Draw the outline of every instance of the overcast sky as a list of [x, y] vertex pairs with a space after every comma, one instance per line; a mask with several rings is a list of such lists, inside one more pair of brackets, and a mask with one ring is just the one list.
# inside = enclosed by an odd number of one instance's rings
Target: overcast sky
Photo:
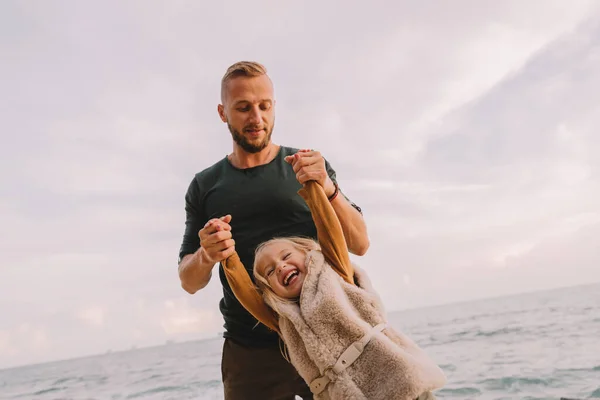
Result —
[[237, 60], [257, 60], [268, 66], [278, 98], [275, 143], [319, 149], [336, 169], [342, 190], [364, 209], [372, 244], [367, 256], [355, 259], [369, 274], [389, 310], [408, 308], [600, 281], [600, 4], [595, 1], [487, 1], [289, 2], [7, 1], [0, 2], [0, 368], [162, 343], [216, 336], [223, 326], [218, 307], [222, 289], [216, 276], [203, 291], [191, 296], [180, 289], [176, 261], [184, 226], [184, 194], [193, 175], [226, 155], [231, 149], [231, 137], [217, 115], [220, 79], [228, 66]]

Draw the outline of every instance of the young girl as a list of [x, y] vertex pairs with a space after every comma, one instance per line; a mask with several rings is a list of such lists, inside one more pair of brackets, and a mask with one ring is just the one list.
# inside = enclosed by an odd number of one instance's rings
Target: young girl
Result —
[[255, 281], [266, 303], [277, 314], [280, 334], [287, 347], [291, 362], [311, 388], [316, 399], [434, 399], [431, 391], [442, 387], [446, 381], [444, 374], [438, 366], [408, 337], [387, 325], [385, 313], [379, 298], [364, 271], [354, 265], [354, 283], [347, 282], [326, 261], [318, 243], [310, 239], [292, 237], [273, 239], [257, 247], [254, 268]]
[[[321, 186], [310, 180], [298, 192], [308, 205], [317, 229], [318, 242], [311, 239], [297, 238], [279, 238], [265, 243], [257, 248], [254, 269], [254, 283], [235, 252], [222, 262], [223, 271], [235, 296], [249, 313], [266, 326], [279, 334], [285, 343], [292, 363], [310, 387], [315, 399], [346, 400], [354, 399], [419, 400], [433, 399], [432, 391], [443, 386], [447, 380], [440, 368], [408, 337], [387, 326], [386, 316], [378, 296], [365, 273], [350, 262], [347, 246], [339, 220]], [[399, 258], [392, 255], [388, 261], [395, 264]]]

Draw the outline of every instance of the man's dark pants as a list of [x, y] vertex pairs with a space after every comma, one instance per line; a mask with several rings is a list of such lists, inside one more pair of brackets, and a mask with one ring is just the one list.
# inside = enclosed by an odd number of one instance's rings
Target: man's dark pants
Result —
[[297, 394], [304, 400], [314, 399], [310, 389], [291, 364], [284, 359], [278, 346], [263, 348], [257, 348], [244, 346], [229, 339], [224, 340], [221, 369], [224, 388], [225, 400], [293, 400]]

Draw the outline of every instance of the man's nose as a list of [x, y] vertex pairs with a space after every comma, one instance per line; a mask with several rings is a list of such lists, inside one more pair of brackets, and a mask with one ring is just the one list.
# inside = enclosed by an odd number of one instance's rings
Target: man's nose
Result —
[[260, 110], [259, 111], [258, 107], [253, 107], [250, 112], [250, 118], [249, 118], [251, 123], [256, 123], [254, 124], [260, 123], [260, 122], [262, 118]]

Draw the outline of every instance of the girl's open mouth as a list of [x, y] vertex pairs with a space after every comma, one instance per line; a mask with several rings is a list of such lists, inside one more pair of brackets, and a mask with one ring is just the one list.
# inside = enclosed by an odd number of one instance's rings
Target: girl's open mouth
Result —
[[295, 269], [295, 270], [290, 271], [283, 279], [283, 285], [287, 287], [292, 281], [296, 279], [299, 273], [299, 271]]

